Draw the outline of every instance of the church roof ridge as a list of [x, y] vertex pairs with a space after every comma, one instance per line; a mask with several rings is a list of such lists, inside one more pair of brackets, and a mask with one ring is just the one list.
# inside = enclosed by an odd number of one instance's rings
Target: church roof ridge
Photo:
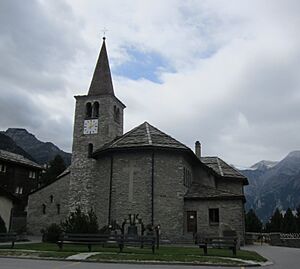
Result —
[[143, 147], [154, 147], [169, 148], [185, 150], [190, 150], [189, 148], [169, 135], [163, 132], [146, 121], [141, 124], [126, 133], [120, 137], [119, 137], [95, 151], [96, 154], [105, 150], [112, 149], [132, 148]]
[[95, 68], [93, 76], [91, 82], [88, 94], [89, 95], [95, 96], [100, 95], [113, 95], [114, 97], [114, 92], [112, 80], [109, 63], [106, 47], [105, 39], [103, 39], [102, 45], [98, 59]]

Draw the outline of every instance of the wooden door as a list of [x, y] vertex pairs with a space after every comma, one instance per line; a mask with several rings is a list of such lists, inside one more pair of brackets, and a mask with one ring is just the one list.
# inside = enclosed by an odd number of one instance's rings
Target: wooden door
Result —
[[197, 212], [195, 211], [187, 211], [187, 232], [189, 232], [196, 233], [197, 231]]

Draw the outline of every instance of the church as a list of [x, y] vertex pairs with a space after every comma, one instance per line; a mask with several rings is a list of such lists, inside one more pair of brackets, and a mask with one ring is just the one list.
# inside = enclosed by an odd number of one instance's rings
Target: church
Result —
[[75, 96], [76, 102], [73, 137], [72, 156], [71, 166], [51, 183], [32, 192], [29, 196], [27, 214], [27, 233], [39, 234], [40, 230], [52, 223], [59, 223], [66, 218], [70, 211], [79, 206], [85, 211], [93, 209], [97, 216], [100, 228], [115, 221], [120, 225], [129, 214], [138, 214], [144, 224], [157, 225], [161, 226], [161, 238], [173, 242], [191, 240], [194, 233], [213, 236], [221, 236], [224, 230], [235, 230], [242, 244], [245, 238], [244, 207], [245, 201], [244, 186], [248, 184], [248, 180], [236, 170], [218, 157], [201, 157], [201, 143], [195, 142], [195, 152], [172, 137], [147, 122], [143, 123], [126, 133], [123, 133], [123, 121], [125, 105], [115, 96], [109, 64], [105, 38], [103, 38], [101, 50], [87, 95]]

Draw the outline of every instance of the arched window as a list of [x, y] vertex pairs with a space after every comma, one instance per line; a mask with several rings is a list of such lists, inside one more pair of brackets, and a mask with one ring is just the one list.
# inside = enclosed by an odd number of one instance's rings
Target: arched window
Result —
[[44, 203], [42, 206], [42, 213], [45, 214], [46, 214], [46, 205]]
[[53, 199], [54, 199], [53, 195], [50, 195], [50, 202], [53, 203]]
[[90, 102], [89, 101], [86, 105], [86, 118], [91, 118], [92, 116], [92, 106]]
[[93, 118], [98, 118], [99, 116], [99, 103], [98, 102], [94, 102], [93, 107]]
[[88, 158], [91, 158], [92, 157], [93, 149], [93, 144], [89, 143], [91, 144], [88, 144]]

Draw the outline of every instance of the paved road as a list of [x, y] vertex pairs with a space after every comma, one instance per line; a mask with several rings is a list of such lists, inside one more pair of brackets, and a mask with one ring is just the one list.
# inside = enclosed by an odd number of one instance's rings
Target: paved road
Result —
[[274, 264], [265, 268], [276, 269], [299, 269], [300, 267], [300, 248], [292, 248], [280, 247], [265, 245], [261, 246], [257, 245], [252, 245], [254, 246], [248, 246], [244, 249], [252, 250], [257, 252], [268, 259], [270, 261]]
[[[197, 268], [220, 269], [220, 267], [193, 266], [159, 265], [147, 265], [119, 264], [97, 263], [75, 262], [66, 262], [56, 261], [38, 260], [22, 259], [0, 258], [0, 269], [69, 269], [67, 268], [74, 269], [172, 269], [192, 269]], [[265, 245], [263, 246], [249, 246], [245, 249], [253, 250], [256, 251], [267, 258], [275, 264], [266, 267], [266, 269], [300, 269], [300, 249], [292, 248], [277, 247]], [[232, 267], [225, 267], [226, 269], [230, 269]]]

